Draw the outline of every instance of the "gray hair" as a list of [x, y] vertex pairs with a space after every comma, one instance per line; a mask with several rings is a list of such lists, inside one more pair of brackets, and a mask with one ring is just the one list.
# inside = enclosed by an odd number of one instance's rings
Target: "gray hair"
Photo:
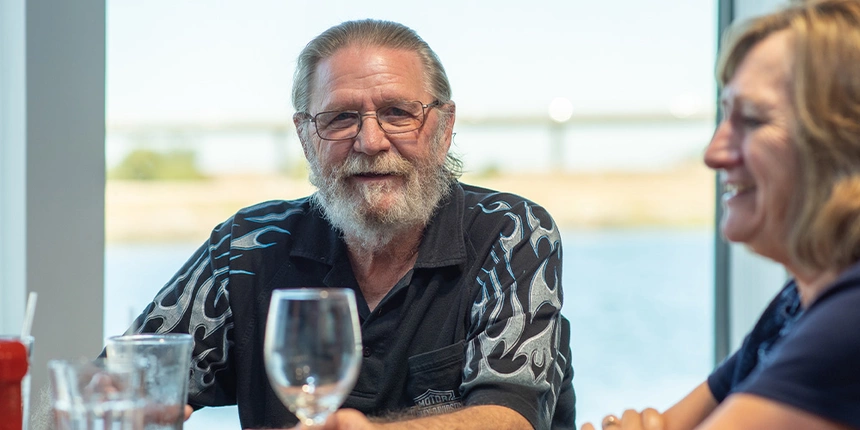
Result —
[[425, 69], [425, 84], [429, 93], [436, 99], [442, 102], [449, 102], [451, 98], [451, 87], [446, 73], [438, 57], [425, 41], [413, 30], [401, 24], [389, 21], [366, 19], [367, 20], [347, 21], [330, 28], [309, 42], [299, 55], [293, 79], [292, 100], [294, 110], [307, 113], [310, 104], [311, 92], [319, 62], [330, 57], [338, 50], [348, 45], [375, 46], [412, 51], [418, 55]]
[[[313, 84], [319, 62], [330, 57], [338, 50], [349, 45], [374, 46], [411, 51], [418, 55], [425, 72], [424, 80], [427, 90], [433, 98], [444, 103], [451, 102], [451, 86], [444, 68], [439, 58], [426, 42], [412, 29], [396, 22], [370, 19], [345, 22], [330, 28], [309, 42], [299, 55], [293, 79], [292, 100], [293, 106], [297, 113], [308, 113]], [[449, 151], [446, 156], [445, 167], [453, 178], [458, 178], [462, 175], [463, 165], [462, 161]], [[445, 119], [450, 115], [447, 110], [439, 109], [438, 113]]]

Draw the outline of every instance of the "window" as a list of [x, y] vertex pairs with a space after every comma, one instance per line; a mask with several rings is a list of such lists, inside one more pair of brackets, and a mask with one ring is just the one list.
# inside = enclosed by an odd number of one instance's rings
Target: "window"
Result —
[[[122, 331], [216, 224], [244, 206], [272, 198], [291, 198], [309, 194], [303, 158], [290, 121], [289, 95], [292, 63], [304, 44], [323, 30], [344, 20], [369, 17], [396, 20], [414, 28], [439, 54], [452, 82], [458, 115], [454, 149], [466, 162], [465, 182], [518, 193], [548, 207], [560, 227], [564, 241], [565, 314], [571, 321], [579, 423], [630, 407], [667, 407], [703, 379], [712, 367], [713, 177], [698, 160], [713, 128], [714, 88], [712, 74], [716, 43], [716, 6], [712, 0], [667, 0], [619, 3], [539, 1], [525, 7], [519, 2], [495, 2], [492, 6], [451, 1], [420, 7], [379, 2], [332, 2], [327, 8], [311, 1], [201, 4], [192, 1], [108, 1], [108, 68], [105, 335]], [[235, 411], [205, 410], [194, 415], [187, 428], [236, 428]]]
[[[68, 358], [90, 354], [99, 348], [101, 335], [90, 329], [88, 317], [102, 300], [97, 291], [88, 291], [102, 277], [92, 271], [101, 272], [101, 245], [95, 246], [89, 239], [102, 237], [103, 228], [101, 220], [103, 185], [88, 168], [81, 167], [93, 161], [99, 162], [104, 154], [101, 145], [92, 145], [94, 130], [104, 130], [102, 119], [89, 115], [98, 108], [87, 104], [56, 104], [56, 98], [41, 98], [42, 93], [63, 94], [78, 102], [101, 101], [103, 63], [98, 54], [102, 48], [104, 2], [73, 2], [60, 7], [56, 3], [47, 8], [34, 3], [14, 2], [0, 2], [0, 107], [0, 181], [0, 203], [2, 230], [0, 236], [0, 260], [9, 267], [16, 268], [17, 276], [8, 276], [13, 272], [4, 268], [0, 274], [0, 314], [3, 318], [2, 331], [13, 332], [20, 326], [20, 307], [27, 289], [41, 292], [35, 327], [37, 344], [34, 367], [34, 388], [44, 383], [45, 360], [52, 358]], [[607, 45], [602, 34], [618, 27], [630, 27], [631, 33], [619, 33], [618, 39], [630, 39], [640, 54], [651, 53], [650, 47], [666, 48], [660, 44], [675, 46], [683, 55], [672, 55], [672, 61], [681, 58], [692, 60], [687, 66], [670, 63], [666, 66], [676, 72], [681, 71], [703, 85], [709, 85], [713, 59], [708, 48], [713, 41], [709, 39], [716, 32], [707, 27], [713, 24], [712, 4], [688, 3], [662, 1], [630, 6], [630, 11], [601, 9], [602, 5], [567, 6], [549, 1], [528, 5], [534, 11], [521, 11], [522, 6], [495, 2], [492, 10], [478, 10], [478, 5], [442, 5], [446, 16], [439, 17], [437, 11], [429, 11], [416, 18], [406, 14], [413, 6], [387, 6], [383, 12], [377, 4], [343, 4], [333, 2], [324, 12], [332, 14], [336, 7], [361, 7], [360, 11], [344, 11], [324, 23], [320, 16], [322, 8], [314, 2], [291, 3], [289, 10], [272, 2], [255, 2], [236, 7], [254, 15], [254, 27], [275, 33], [279, 31], [302, 33], [280, 39], [274, 52], [261, 52], [253, 42], [241, 58], [235, 52], [232, 57], [245, 60], [266, 56], [271, 62], [264, 67], [249, 68], [259, 73], [270, 72], [287, 82], [289, 75], [279, 63], [289, 65], [301, 44], [329, 25], [351, 17], [377, 16], [403, 21], [418, 30], [441, 55], [454, 82], [456, 99], [460, 107], [459, 133], [469, 127], [466, 117], [495, 119], [497, 124], [509, 125], [511, 118], [499, 116], [513, 112], [502, 100], [514, 88], [518, 94], [533, 92], [533, 83], [522, 79], [522, 73], [509, 73], [508, 65], [517, 62], [531, 64], [539, 76], [546, 76], [538, 63], [550, 57], [573, 57], [576, 67], [568, 74], [561, 74], [552, 69], [555, 81], [580, 80], [582, 86], [606, 87], [593, 85], [602, 75], [593, 71], [588, 82], [576, 73], [592, 69], [607, 70], [602, 57], [631, 58], [614, 44], [611, 49], [598, 49]], [[198, 87], [210, 82], [206, 88], [230, 87], [249, 93], [254, 103], [239, 104], [241, 112], [251, 112], [260, 105], [273, 103], [259, 98], [273, 95], [288, 114], [287, 89], [251, 89], [255, 76], [236, 74], [216, 79], [207, 76], [207, 72], [218, 69], [219, 64], [206, 63], [179, 54], [191, 54], [195, 48], [205, 45], [207, 41], [198, 41], [198, 45], [187, 45], [172, 57], [180, 62], [174, 65], [142, 59], [129, 61], [125, 69], [142, 69], [149, 73], [139, 75], [130, 85], [141, 84], [154, 80], [160, 83], [153, 94], [165, 100], [158, 108], [164, 113], [151, 116], [118, 116], [114, 109], [118, 95], [112, 83], [109, 88], [110, 120], [107, 151], [108, 167], [113, 168], [124, 158], [122, 146], [123, 132], [154, 124], [147, 138], [137, 138], [148, 145], [160, 145], [152, 142], [162, 139], [170, 144], [161, 143], [162, 151], [194, 145], [194, 134], [170, 132], [170, 121], [183, 120], [182, 111], [207, 112], [209, 120], [196, 123], [198, 130], [220, 127], [221, 121], [212, 120], [231, 106], [201, 102], [196, 105], [175, 106], [184, 87]], [[237, 13], [226, 5], [210, 5], [206, 8], [193, 9], [193, 2], [159, 1], [135, 6], [130, 0], [112, 0], [107, 2], [109, 35], [108, 42], [112, 51], [125, 49], [133, 53], [147, 50], [168, 50], [175, 49], [172, 41], [185, 32], [200, 32], [220, 47], [229, 46], [230, 42], [216, 42], [214, 37], [235, 28]], [[151, 278], [137, 283], [136, 273], [121, 274], [114, 265], [126, 248], [138, 247], [144, 258], [135, 260], [138, 268], [147, 265], [146, 255], [153, 255], [141, 236], [133, 237], [117, 235], [116, 224], [122, 222], [120, 208], [109, 193], [129, 190], [116, 186], [122, 184], [111, 179], [108, 186], [108, 201], [107, 290], [134, 291], [138, 288], [158, 288], [181, 262], [188, 254], [181, 246], [195, 246], [203, 237], [194, 228], [205, 230], [246, 201], [228, 202], [229, 208], [199, 210], [192, 215], [183, 207], [160, 216], [189, 220], [179, 231], [189, 235], [185, 237], [171, 236], [182, 243], [163, 245], [175, 251], [176, 255], [163, 257], [173, 263], [167, 268], [140, 271], [150, 274]], [[784, 273], [736, 248], [731, 248], [729, 265], [716, 268], [719, 274], [726, 270], [731, 285], [729, 313], [731, 317], [726, 325], [731, 326], [731, 344], [736, 345], [754, 317], [761, 310], [751, 300], [764, 300], [769, 294], [760, 290], [778, 284]], [[587, 177], [580, 177], [575, 190], [581, 193], [575, 197], [582, 214], [596, 214], [593, 219], [602, 220], [603, 229], [577, 228], [575, 234], [565, 234], [567, 257], [597, 255], [589, 248], [573, 251], [578, 246], [599, 247], [602, 233], [626, 236], [625, 229], [605, 230], [620, 226], [613, 218], [599, 216], [613, 213], [609, 208], [593, 204], [584, 193], [590, 183]], [[604, 97], [605, 103], [579, 98], [572, 102], [581, 114], [606, 113], [604, 107], [629, 106], [634, 92], [653, 85], [641, 77], [640, 68], [628, 64], [622, 65], [627, 71], [610, 80], [613, 84]], [[580, 395], [580, 419], [593, 419], [603, 413], [638, 404], [619, 399], [609, 403], [587, 404], [585, 398], [600, 398], [587, 384], [599, 385], [596, 376], [589, 383], [589, 359], [577, 358], [583, 365], [577, 364], [576, 384]], [[591, 181], [605, 183], [611, 179], [602, 172], [583, 172], [575, 163], [587, 158], [580, 141], [570, 142], [570, 135], [583, 132], [571, 130], [575, 124], [582, 124], [583, 117], [576, 115], [565, 126], [565, 159], [576, 158], [566, 164], [566, 168], [576, 167], [571, 173], [597, 173], [589, 177]], [[724, 0], [721, 7], [728, 19], [764, 12], [782, 3], [776, 0], [755, 0], [733, 1]], [[288, 124], [283, 128], [268, 129], [275, 138], [284, 141], [275, 151], [286, 151], [271, 159], [281, 160], [278, 168], [287, 170], [301, 164], [295, 151]], [[296, 173], [294, 182], [289, 175], [280, 175], [278, 180], [268, 185], [264, 193], [282, 198], [307, 193], [309, 188], [289, 188], [294, 184], [302, 184], [301, 175]], [[613, 324], [613, 315], [604, 309], [581, 302], [576, 306], [592, 310], [593, 314], [577, 313], [578, 317], [585, 318], [601, 312], [599, 317], [577, 323], [582, 327]], [[125, 327], [131, 313], [137, 313], [142, 305], [135, 296], [129, 303], [119, 303], [121, 308], [106, 318], [117, 327]], [[508, 81], [471, 83], [457, 80], [463, 69], [492, 70], [490, 75], [504, 77]], [[47, 213], [64, 213], [64, 223], [39, 222], [44, 231], [38, 234], [25, 232], [25, 219], [34, 224], [28, 217]], [[495, 152], [494, 139], [472, 135], [469, 140], [458, 134], [460, 152], [478, 152], [481, 142]], [[621, 361], [630, 361], [634, 358], [608, 356], [592, 338], [591, 344], [582, 339], [573, 339], [575, 349], [590, 354], [591, 358], [603, 356]], [[6, 180], [15, 171], [6, 167], [24, 152], [28, 153], [26, 170], [33, 175], [25, 179]], [[518, 29], [533, 29], [529, 22], [543, 23], [564, 21], [563, 30], [572, 33], [553, 38], [545, 37], [549, 32], [542, 24], [538, 30], [523, 31]], [[485, 112], [474, 107], [481, 104], [474, 94], [488, 94], [486, 87], [492, 87], [497, 97], [490, 99], [502, 107], [493, 112]], [[32, 134], [20, 136], [15, 143], [8, 137], [11, 130], [23, 131], [27, 126], [54, 133], [61, 138], [47, 140]], [[559, 48], [551, 56], [542, 58], [532, 55], [514, 56], [513, 52], [521, 52], [530, 44]], [[509, 51], [498, 47], [493, 50], [484, 46], [507, 29], [517, 29], [509, 32], [524, 38], [524, 42], [513, 42], [500, 38], [499, 43], [513, 48]], [[126, 25], [141, 37], [119, 44], [112, 35], [118, 25]], [[225, 143], [234, 133], [224, 133], [220, 141], [210, 136], [207, 147], [232, 148], [238, 143], [247, 143], [249, 139], [244, 138]], [[141, 11], [133, 7], [152, 8], [146, 16], [152, 25], [144, 24], [135, 26], [130, 17]], [[508, 182], [497, 182], [500, 188], [516, 191], [530, 197], [529, 190], [513, 189], [523, 185], [512, 179]], [[463, 45], [472, 48], [469, 53], [457, 56], [445, 50], [447, 45]], [[490, 175], [495, 168], [480, 169], [480, 155], [469, 160], [471, 170]], [[169, 35], [171, 40], [157, 39], [146, 49], [146, 39], [151, 36], [146, 27], [151, 27], [153, 32]], [[158, 17], [166, 10], [180, 14], [171, 27]], [[578, 267], [580, 274], [591, 267], [581, 261], [567, 265], [566, 276], [574, 276], [572, 267]], [[569, 316], [574, 298], [583, 295], [577, 288], [573, 293], [568, 293], [565, 311]], [[119, 193], [120, 199], [125, 198], [127, 204], [146, 199], [146, 192], [131, 196]], [[632, 242], [647, 240], [647, 233], [633, 231], [628, 238]], [[171, 190], [176, 182], [155, 183], [147, 192], [156, 193], [159, 185]], [[652, 31], [677, 35], [668, 43], [665, 36], [651, 40]], [[677, 106], [698, 105], [694, 98], [681, 97]], [[63, 225], [75, 224], [74, 238], [63, 234]], [[588, 45], [595, 54], [591, 57], [585, 56], [583, 49], [573, 50], [576, 45]], [[618, 265], [628, 257], [627, 253], [617, 251], [612, 253]], [[196, 64], [204, 64], [202, 70], [184, 75], [178, 75]], [[191, 186], [179, 194], [190, 198], [200, 189]], [[118, 71], [109, 56], [108, 70], [116, 81]], [[233, 178], [222, 185], [242, 187], [248, 185]], [[699, 225], [686, 232], [694, 236], [703, 232], [702, 223], [693, 223]], [[87, 297], [85, 302], [70, 307], [70, 298]], [[662, 382], [666, 376], [655, 375], [649, 367], [647, 376]], [[188, 428], [205, 427], [204, 422], [196, 418]], [[696, 341], [709, 342], [710, 334], [697, 334]], [[574, 204], [559, 198], [540, 203]], [[480, 30], [477, 25], [483, 19], [492, 30]], [[440, 33], [453, 35], [455, 42], [445, 42]], [[126, 95], [127, 103], [133, 106], [141, 100]], [[625, 159], [625, 154], [610, 153], [611, 160]], [[66, 201], [70, 188], [76, 190], [71, 204]], [[652, 66], [666, 63], [655, 54]], [[10, 104], [27, 107], [27, 118], [23, 118], [24, 107], [9, 109]], [[603, 297], [615, 310], [620, 307], [607, 296]], [[713, 103], [706, 94], [702, 103], [706, 108]], [[657, 174], [667, 166], [657, 163], [653, 173]], [[563, 216], [551, 208], [560, 224], [565, 221]], [[509, 130], [496, 133], [501, 136], [518, 135]], [[464, 116], [463, 108], [473, 104], [473, 111]], [[10, 70], [18, 71], [18, 76], [10, 82]], [[112, 309], [116, 303], [109, 298], [105, 308]], [[598, 115], [591, 118], [592, 123], [600, 123], [603, 119]], [[568, 288], [585, 283], [565, 281]], [[547, 135], [557, 135], [558, 128], [546, 130]], [[56, 324], [64, 324], [67, 330], [55, 331]], [[256, 123], [250, 121], [237, 121], [245, 127]], [[30, 90], [22, 83], [25, 77], [34, 90]], [[73, 57], [74, 67], [62, 61]], [[17, 218], [8, 216], [11, 209], [18, 212]], [[63, 159], [64, 163], [50, 164], [52, 159]], [[676, 280], [678, 285], [692, 284], [686, 280]], [[86, 117], [67, 122], [79, 113]], [[134, 292], [147, 299], [152, 297], [144, 292]], [[553, 164], [535, 155], [539, 159], [544, 166]], [[220, 164], [211, 160], [202, 164], [209, 166]], [[45, 109], [47, 101], [58, 110]], [[591, 274], [602, 283], [610, 282], [601, 277]], [[606, 370], [614, 367], [611, 363], [601, 364]], [[239, 165], [245, 166], [250, 161], [238, 159]], [[542, 115], [541, 107], [535, 107], [536, 116]], [[55, 199], [58, 190], [67, 197]], [[119, 330], [108, 327], [105, 331], [112, 334]], [[705, 40], [693, 38], [693, 33], [702, 35]], [[157, 81], [158, 75], [168, 75], [172, 76]], [[87, 53], [70, 57], [68, 52]], [[673, 274], [673, 267], [666, 267], [666, 273]], [[483, 17], [475, 18], [473, 13], [477, 10]], [[70, 327], [72, 321], [85, 326]], [[124, 13], [120, 11], [123, 3], [128, 4]], [[19, 237], [6, 233], [17, 230]], [[198, 154], [201, 161], [210, 155]], [[27, 33], [23, 31], [23, 22], [27, 22]], [[226, 428], [236, 428], [225, 420]], [[117, 18], [117, 14], [126, 16], [124, 21]], [[697, 316], [697, 323], [708, 318]], [[49, 248], [42, 239], [51, 240]], [[542, 180], [543, 187], [553, 184]], [[24, 45], [30, 53], [24, 57]], [[211, 144], [213, 140], [223, 142], [219, 145]], [[73, 265], [69, 255], [76, 255]], [[647, 330], [660, 330], [655, 325]], [[10, 149], [18, 152], [10, 157]], [[507, 173], [498, 180], [511, 177]], [[544, 140], [544, 149], [551, 145]], [[70, 70], [84, 71], [78, 75]], [[680, 82], [675, 74], [671, 80]], [[643, 401], [642, 396], [632, 401]], [[161, 208], [175, 202], [166, 202]], [[80, 282], [69, 283], [70, 278]], [[40, 252], [47, 248], [53, 252]], [[529, 141], [526, 146], [538, 143]], [[569, 188], [562, 189], [568, 195]], [[11, 252], [16, 258], [8, 258]], [[141, 91], [139, 97], [147, 94]], [[637, 19], [627, 19], [631, 15]]]

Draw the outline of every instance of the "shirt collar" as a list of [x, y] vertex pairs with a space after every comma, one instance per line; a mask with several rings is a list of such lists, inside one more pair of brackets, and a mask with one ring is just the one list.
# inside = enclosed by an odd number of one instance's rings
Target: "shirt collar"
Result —
[[458, 181], [452, 187], [451, 193], [440, 205], [425, 231], [419, 247], [415, 268], [430, 268], [457, 265], [465, 265], [467, 255], [464, 242], [464, 227], [463, 223], [465, 206], [464, 199], [464, 190]]
[[320, 209], [313, 203], [311, 198], [307, 215], [303, 217], [291, 231], [293, 245], [290, 250], [290, 255], [310, 259], [333, 267], [337, 260], [346, 257], [346, 247], [340, 235], [324, 217]]

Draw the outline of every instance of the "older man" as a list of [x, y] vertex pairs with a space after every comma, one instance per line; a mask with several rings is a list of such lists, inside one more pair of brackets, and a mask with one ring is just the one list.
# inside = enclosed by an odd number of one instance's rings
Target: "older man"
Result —
[[340, 410], [327, 423], [332, 428], [558, 428], [575, 428], [568, 322], [560, 315], [562, 300], [561, 238], [550, 216], [542, 207], [520, 197], [458, 183], [460, 162], [449, 154], [455, 115], [448, 78], [434, 51], [412, 30], [390, 21], [350, 21], [329, 29], [309, 43], [299, 57], [293, 88], [294, 120], [317, 192], [304, 199], [268, 202], [242, 210], [214, 230], [210, 238], [164, 288], [136, 322], [137, 332], [187, 332], [196, 335], [189, 401], [194, 407], [238, 404], [243, 428], [286, 427], [298, 422], [272, 391], [265, 373], [262, 350], [268, 304], [272, 289], [310, 287], [350, 287], [357, 297], [364, 355], [357, 383]]

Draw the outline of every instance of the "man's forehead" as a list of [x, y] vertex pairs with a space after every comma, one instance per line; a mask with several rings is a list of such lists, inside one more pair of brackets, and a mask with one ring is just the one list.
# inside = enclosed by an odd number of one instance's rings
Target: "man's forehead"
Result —
[[413, 51], [376, 46], [364, 46], [350, 45], [339, 49], [327, 58], [321, 60], [316, 67], [311, 97], [311, 105], [330, 104], [361, 104], [372, 98], [374, 103], [384, 103], [425, 98], [426, 92], [425, 70], [419, 55]]

